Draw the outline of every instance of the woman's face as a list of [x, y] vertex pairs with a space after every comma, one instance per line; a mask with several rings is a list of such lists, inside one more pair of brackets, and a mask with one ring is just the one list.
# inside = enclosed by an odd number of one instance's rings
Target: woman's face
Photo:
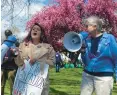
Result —
[[41, 28], [37, 25], [34, 25], [32, 29], [31, 34], [32, 39], [40, 39], [41, 32]]

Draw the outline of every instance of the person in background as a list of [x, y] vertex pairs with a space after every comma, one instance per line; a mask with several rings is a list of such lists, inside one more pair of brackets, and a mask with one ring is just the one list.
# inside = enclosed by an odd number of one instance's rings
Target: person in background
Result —
[[69, 58], [70, 58], [72, 63], [73, 63], [75, 68], [78, 67], [78, 56], [79, 56], [78, 52], [70, 52]]
[[78, 61], [79, 53], [80, 52], [75, 52], [74, 57], [74, 62], [73, 63], [75, 67], [81, 67], [81, 64], [79, 60]]
[[58, 50], [56, 53], [56, 72], [59, 72], [61, 65], [62, 62], [60, 52]]
[[[1, 95], [4, 95], [4, 90], [7, 78], [8, 78], [8, 80], [10, 87], [10, 95], [12, 95], [13, 85], [15, 77], [16, 72], [18, 67], [17, 66], [15, 63], [14, 59], [15, 55], [14, 50], [13, 52], [13, 47], [9, 48], [9, 49], [6, 54], [4, 58], [3, 63], [1, 66]], [[5, 32], [6, 40], [10, 34], [11, 35], [12, 35], [12, 31], [8, 30], [6, 30]], [[18, 47], [19, 46], [19, 42], [16, 42], [15, 46]]]
[[[12, 35], [12, 32], [9, 30], [5, 30], [6, 41], [5, 39], [4, 42], [2, 38], [1, 51], [1, 64], [3, 64], [3, 60], [5, 55], [9, 49], [9, 48], [15, 44], [16, 41], [17, 43], [17, 39], [16, 36]], [[2, 37], [4, 38], [3, 35]]]
[[1, 95], [4, 95], [4, 90], [7, 78], [8, 76], [8, 81], [10, 85], [10, 95], [12, 95], [12, 92], [14, 80], [17, 69], [18, 68], [16, 64], [15, 63], [14, 58], [15, 56], [13, 51], [11, 50], [13, 49], [9, 49], [8, 52], [7, 52], [2, 65], [1, 68]]
[[64, 67], [66, 63], [67, 64], [72, 60], [68, 57], [62, 52], [61, 55], [61, 59], [64, 64]]

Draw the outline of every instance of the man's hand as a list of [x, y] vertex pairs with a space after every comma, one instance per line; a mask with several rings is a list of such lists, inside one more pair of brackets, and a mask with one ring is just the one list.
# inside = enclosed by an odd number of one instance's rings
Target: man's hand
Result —
[[84, 54], [86, 50], [86, 44], [83, 43], [81, 49], [78, 51], [83, 54]]

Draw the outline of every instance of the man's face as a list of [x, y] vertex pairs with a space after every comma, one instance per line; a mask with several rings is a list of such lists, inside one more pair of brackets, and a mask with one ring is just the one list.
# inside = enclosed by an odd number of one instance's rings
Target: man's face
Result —
[[95, 27], [97, 26], [89, 25], [87, 27], [87, 32], [88, 30], [89, 34], [95, 34], [97, 28]]

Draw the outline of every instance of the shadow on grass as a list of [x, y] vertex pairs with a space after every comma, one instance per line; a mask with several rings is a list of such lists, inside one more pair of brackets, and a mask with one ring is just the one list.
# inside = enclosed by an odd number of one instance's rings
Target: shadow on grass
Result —
[[50, 91], [49, 95], [70, 95], [66, 93], [61, 91], [55, 90], [55, 89], [50, 87]]

